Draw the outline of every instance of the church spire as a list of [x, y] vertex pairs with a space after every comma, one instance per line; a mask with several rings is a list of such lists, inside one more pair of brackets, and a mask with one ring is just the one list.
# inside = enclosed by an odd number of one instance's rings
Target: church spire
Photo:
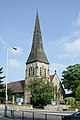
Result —
[[44, 51], [42, 40], [42, 38], [41, 33], [39, 20], [38, 11], [36, 13], [36, 19], [35, 23], [34, 32], [33, 39], [32, 46], [30, 54], [26, 63], [27, 64], [37, 61], [42, 62], [48, 64], [49, 64], [48, 60]]
[[38, 9], [36, 12], [36, 16], [35, 27], [34, 32], [40, 32], [40, 26], [38, 14]]

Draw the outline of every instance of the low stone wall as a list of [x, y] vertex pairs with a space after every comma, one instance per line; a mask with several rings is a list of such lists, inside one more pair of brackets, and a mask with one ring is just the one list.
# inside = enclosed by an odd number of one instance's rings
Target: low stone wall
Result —
[[[24, 111], [29, 110], [33, 110], [33, 107], [31, 105], [25, 106], [27, 105], [18, 105], [8, 104], [7, 107], [8, 110], [23, 110]], [[66, 110], [71, 106], [67, 105], [48, 105], [44, 107], [44, 110], [48, 110], [57, 111], [61, 111]], [[5, 108], [5, 104], [0, 104], [0, 110], [4, 110]]]
[[[8, 104], [7, 107], [8, 110], [25, 110], [23, 111], [29, 110], [34, 108], [30, 105], [31, 106], [28, 106], [18, 105]], [[4, 110], [5, 109], [5, 105], [4, 104], [0, 104], [0, 110]]]
[[71, 105], [48, 105], [43, 108], [46, 110], [60, 111], [67, 110], [70, 106]]

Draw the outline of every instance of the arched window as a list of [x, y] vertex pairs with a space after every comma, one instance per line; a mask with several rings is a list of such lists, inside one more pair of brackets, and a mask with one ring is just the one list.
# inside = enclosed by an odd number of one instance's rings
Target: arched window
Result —
[[34, 74], [34, 66], [33, 68], [33, 76]]
[[29, 69], [29, 77], [30, 75], [30, 67]]
[[49, 77], [49, 69], [48, 67], [47, 74]]
[[32, 66], [29, 68], [31, 68], [30, 71], [30, 76], [32, 76]]
[[27, 75], [27, 68], [26, 70], [26, 77]]
[[44, 75], [46, 78], [46, 67], [44, 70]]
[[40, 76], [42, 76], [42, 70], [40, 66]]

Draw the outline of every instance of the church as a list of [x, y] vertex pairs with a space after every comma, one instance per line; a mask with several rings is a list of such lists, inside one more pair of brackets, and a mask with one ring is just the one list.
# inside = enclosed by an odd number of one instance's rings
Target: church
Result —
[[[25, 80], [22, 80], [14, 82], [8, 83], [8, 88], [12, 89], [13, 90], [12, 101], [14, 104], [16, 96], [19, 95], [19, 97], [23, 98], [24, 102], [25, 103], [29, 103], [30, 101], [30, 93], [26, 91], [28, 90], [24, 90], [24, 87], [30, 79], [45, 77], [47, 79], [51, 82], [53, 82], [54, 86], [52, 86], [56, 88], [55, 96], [54, 97], [55, 99], [60, 101], [61, 100], [65, 97], [64, 96], [65, 93], [60, 81], [58, 76], [56, 72], [56, 71], [55, 69], [55, 73], [54, 75], [50, 75], [49, 64], [49, 62], [45, 53], [43, 45], [42, 37], [41, 32], [39, 19], [38, 12], [37, 10], [36, 15], [35, 25], [34, 29], [33, 38], [31, 51], [28, 58], [26, 62], [26, 69]], [[56, 93], [59, 94], [59, 98], [56, 98]]]

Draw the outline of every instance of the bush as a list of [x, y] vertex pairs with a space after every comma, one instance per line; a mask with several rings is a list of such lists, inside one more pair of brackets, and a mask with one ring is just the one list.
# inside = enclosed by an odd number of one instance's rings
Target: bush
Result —
[[80, 101], [76, 101], [76, 106], [79, 110], [80, 108]]
[[3, 103], [4, 103], [5, 99], [4, 97], [0, 97], [0, 102]]
[[65, 103], [65, 99], [64, 99], [60, 101], [60, 104], [64, 105]]
[[66, 99], [65, 97], [65, 105], [66, 103], [71, 105], [71, 107], [75, 108], [75, 104], [76, 102], [75, 98], [71, 97], [67, 97]]
[[47, 79], [43, 78], [36, 78], [38, 79], [33, 79], [29, 80], [26, 86], [26, 89], [31, 93], [30, 102], [33, 106], [33, 107], [44, 108], [44, 106], [48, 105], [46, 104], [51, 104], [51, 101], [53, 97], [54, 87], [53, 89], [53, 84], [48, 81]]
[[80, 101], [80, 85], [79, 85], [76, 90], [75, 94], [76, 96], [76, 100], [79, 101]]

